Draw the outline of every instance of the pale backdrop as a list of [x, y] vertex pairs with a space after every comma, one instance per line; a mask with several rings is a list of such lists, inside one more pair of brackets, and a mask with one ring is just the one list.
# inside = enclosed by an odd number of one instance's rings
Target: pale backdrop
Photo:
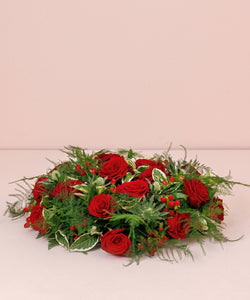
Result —
[[1, 88], [0, 149], [19, 148], [57, 148], [70, 144], [91, 148], [107, 148], [128, 147], [150, 149], [166, 148], [171, 141], [175, 147], [182, 143], [189, 148], [250, 148], [250, 0], [188, 0], [171, 1], [167, 0], [112, 0], [76, 0], [72, 1], [52, 0], [0, 0], [0, 25], [1, 31], [0, 64]]

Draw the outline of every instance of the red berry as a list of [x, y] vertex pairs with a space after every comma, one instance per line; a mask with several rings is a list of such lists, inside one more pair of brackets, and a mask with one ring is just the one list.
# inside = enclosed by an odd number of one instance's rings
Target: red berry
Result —
[[160, 199], [161, 203], [165, 203], [166, 202], [166, 198], [165, 197], [161, 197]]
[[216, 213], [212, 213], [211, 216], [212, 217], [217, 217], [217, 214]]
[[157, 244], [158, 249], [159, 248], [162, 248], [164, 245], [163, 241], [160, 240]]
[[140, 244], [139, 247], [140, 250], [144, 250], [145, 249], [144, 245]]
[[111, 179], [111, 183], [114, 184], [116, 183], [116, 180], [115, 179]]
[[169, 211], [169, 215], [172, 216], [173, 216], [175, 212], [173, 211]]
[[75, 225], [71, 225], [70, 228], [72, 231], [75, 231], [76, 229]]
[[92, 172], [90, 173], [95, 174], [96, 172], [96, 168], [93, 168], [89, 170]]
[[159, 227], [158, 230], [160, 232], [161, 232], [165, 229], [163, 227]]
[[171, 174], [168, 172], [167, 171], [166, 176], [169, 176]]
[[86, 166], [90, 166], [92, 164], [90, 162], [86, 162]]
[[81, 170], [80, 172], [81, 176], [84, 176], [85, 174], [85, 170]]
[[175, 181], [175, 177], [171, 176], [169, 179], [169, 181], [174, 182]]
[[174, 201], [170, 201], [169, 200], [168, 205], [170, 208], [174, 208], [175, 204], [175, 202]]
[[26, 221], [28, 224], [31, 220], [31, 218], [29, 217], [28, 218], [27, 216]]
[[29, 223], [25, 223], [24, 226], [24, 228], [29, 228], [30, 226], [30, 224]]
[[116, 188], [112, 187], [110, 187], [110, 191], [114, 193], [116, 192]]
[[158, 238], [158, 234], [157, 233], [153, 233], [153, 237], [156, 238]]
[[28, 212], [29, 212], [28, 206], [27, 208], [26, 206], [23, 210], [23, 212], [27, 213]]
[[167, 236], [163, 236], [162, 239], [163, 241], [167, 241], [168, 239], [168, 237]]
[[74, 240], [76, 240], [80, 237], [78, 236], [76, 236], [75, 235]]
[[180, 200], [176, 200], [175, 203], [176, 206], [179, 206], [180, 204]]
[[173, 195], [169, 195], [168, 198], [168, 200], [172, 201], [174, 199]]
[[33, 205], [31, 204], [28, 205], [29, 210], [33, 208]]
[[81, 167], [80, 164], [78, 164], [75, 166], [75, 170], [79, 172], [80, 172]]
[[168, 208], [165, 207], [163, 210], [164, 212], [168, 212]]
[[167, 185], [169, 183], [165, 180], [163, 180], [162, 183], [163, 185]]

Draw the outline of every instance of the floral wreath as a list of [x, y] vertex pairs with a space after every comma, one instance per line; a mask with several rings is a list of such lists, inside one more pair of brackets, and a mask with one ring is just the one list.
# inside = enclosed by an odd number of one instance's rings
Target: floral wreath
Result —
[[[18, 201], [11, 203], [7, 202], [9, 215], [14, 219], [26, 215], [26, 221], [23, 227], [38, 231], [38, 237], [47, 237], [49, 249], [57, 245], [62, 245], [67, 250], [85, 253], [98, 245], [105, 251], [111, 254], [130, 257], [132, 262], [138, 262], [143, 255], [152, 256], [156, 254], [162, 259], [170, 261], [176, 260], [175, 253], [193, 257], [185, 238], [197, 241], [201, 246], [206, 238], [211, 238], [220, 242], [230, 241], [222, 233], [225, 210], [220, 194], [227, 194], [235, 184], [249, 185], [231, 181], [229, 176], [223, 177], [214, 174], [211, 169], [201, 164], [196, 160], [187, 161], [185, 157], [175, 162], [167, 150], [160, 155], [156, 154], [151, 158], [147, 159], [132, 150], [118, 150], [115, 154], [105, 149], [88, 155], [83, 148], [68, 146], [62, 151], [67, 154], [69, 159], [59, 164], [45, 174], [30, 178], [24, 178], [15, 182], [23, 181], [25, 185], [17, 184], [25, 191], [20, 194], [11, 195], [17, 197]], [[27, 181], [37, 178], [33, 187]]]

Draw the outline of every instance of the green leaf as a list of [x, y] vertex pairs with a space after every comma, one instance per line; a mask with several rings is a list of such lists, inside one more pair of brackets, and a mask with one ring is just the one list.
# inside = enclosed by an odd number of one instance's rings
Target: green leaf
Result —
[[134, 177], [134, 175], [129, 172], [128, 172], [124, 178], [122, 179], [122, 183], [125, 182], [130, 182]]
[[160, 186], [159, 182], [155, 181], [153, 184], [153, 190], [156, 192], [160, 191]]
[[102, 177], [98, 177], [94, 182], [95, 185], [96, 183], [96, 186], [104, 186], [105, 182], [105, 181]]
[[89, 234], [90, 233], [86, 233], [82, 235], [76, 240], [75, 240], [73, 244], [71, 245], [70, 250], [81, 252], [83, 251], [87, 251], [93, 248], [98, 242], [99, 241], [99, 237], [98, 236]]
[[154, 168], [152, 172], [152, 174], [153, 180], [161, 183], [162, 181], [167, 179], [167, 177], [165, 173], [159, 169], [155, 168]]
[[69, 248], [69, 242], [66, 236], [67, 235], [65, 235], [59, 230], [55, 233], [55, 237], [58, 243], [62, 246], [68, 250]]
[[187, 195], [186, 195], [182, 193], [174, 193], [174, 198], [177, 199], [185, 199], [186, 200], [187, 199]]

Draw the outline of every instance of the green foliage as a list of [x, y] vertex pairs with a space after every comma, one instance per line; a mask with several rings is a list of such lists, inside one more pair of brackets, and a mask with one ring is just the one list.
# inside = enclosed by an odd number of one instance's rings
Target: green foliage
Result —
[[[31, 204], [30, 212], [33, 206], [40, 205], [42, 212], [41, 222], [47, 230], [39, 232], [37, 237], [47, 237], [49, 250], [58, 244], [71, 251], [87, 252], [98, 244], [103, 233], [113, 229], [124, 229], [123, 233], [129, 237], [132, 243], [129, 253], [132, 262], [138, 263], [142, 255], [152, 256], [156, 253], [159, 258], [171, 262], [177, 261], [185, 256], [193, 258], [187, 243], [188, 240], [194, 240], [199, 243], [204, 251], [203, 244], [206, 238], [212, 239], [222, 243], [230, 240], [222, 234], [224, 226], [216, 216], [224, 213], [220, 206], [213, 201], [214, 197], [230, 193], [234, 185], [238, 184], [249, 186], [236, 181], [232, 181], [230, 175], [226, 177], [221, 177], [213, 173], [210, 168], [202, 164], [197, 160], [187, 160], [187, 152], [184, 147], [184, 158], [176, 161], [169, 155], [170, 148], [160, 155], [156, 154], [150, 159], [163, 164], [165, 168], [165, 172], [157, 168], [153, 168], [152, 175], [153, 181], [147, 180], [149, 189], [144, 196], [133, 197], [128, 193], [118, 193], [116, 189], [118, 185], [128, 182], [132, 182], [139, 179], [142, 172], [148, 169], [147, 165], [136, 168], [136, 159], [141, 158], [140, 154], [132, 150], [120, 149], [117, 153], [123, 156], [129, 166], [128, 171], [123, 177], [113, 181], [108, 180], [108, 176], [104, 178], [99, 175], [102, 162], [97, 156], [103, 153], [113, 153], [105, 149], [96, 152], [90, 153], [79, 147], [69, 146], [62, 151], [68, 155], [68, 160], [57, 164], [53, 163], [55, 168], [46, 174], [29, 178], [24, 178], [15, 182], [17, 184], [16, 193], [11, 195], [18, 199], [13, 203], [7, 202], [7, 212], [14, 219], [24, 216], [23, 208]], [[210, 200], [196, 207], [191, 206], [188, 196], [184, 190], [184, 179], [190, 180], [194, 179], [202, 182], [207, 189]], [[105, 194], [111, 195], [115, 210], [111, 212], [105, 208], [105, 212], [111, 215], [106, 218], [98, 217], [91, 214], [89, 210], [89, 203], [96, 195]], [[186, 234], [186, 240], [182, 240], [172, 237], [169, 230], [169, 219], [186, 212], [190, 215], [189, 230]], [[37, 203], [32, 192], [33, 186], [27, 182], [37, 179], [42, 176], [49, 178], [41, 184], [45, 187]], [[59, 183], [64, 183], [70, 180], [81, 180], [81, 183], [72, 187], [63, 187], [62, 192], [67, 192], [62, 198], [54, 196], [53, 192]], [[182, 224], [178, 224], [176, 231], [180, 230]]]

